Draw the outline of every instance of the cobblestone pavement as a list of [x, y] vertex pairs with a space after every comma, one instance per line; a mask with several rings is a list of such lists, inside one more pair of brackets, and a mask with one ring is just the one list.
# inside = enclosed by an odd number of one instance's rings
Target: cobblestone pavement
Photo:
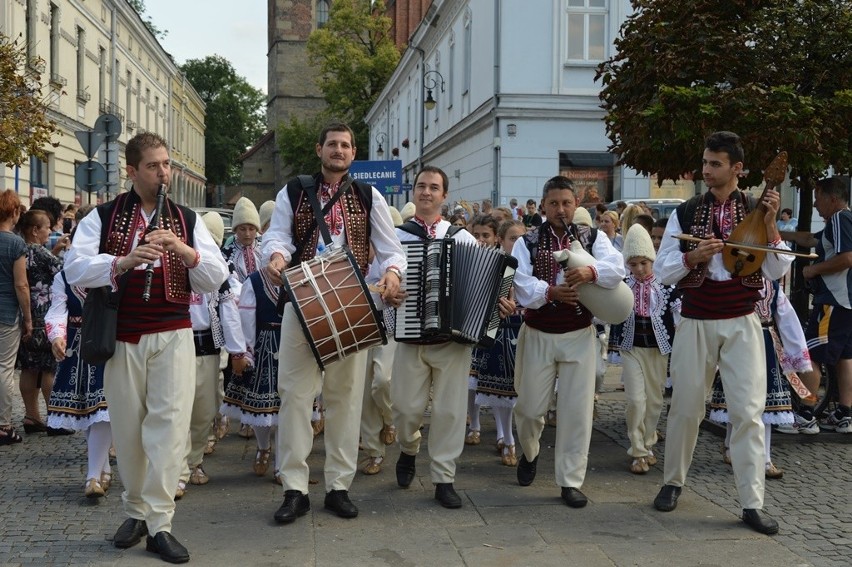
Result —
[[[779, 522], [780, 532], [775, 538], [789, 549], [819, 567], [848, 567], [852, 562], [852, 527], [849, 513], [852, 496], [852, 434], [839, 434], [824, 431], [817, 435], [788, 435], [772, 432], [772, 462], [785, 472], [782, 479], [766, 480], [765, 509]], [[732, 469], [723, 462], [720, 450], [725, 429], [706, 422], [700, 434], [687, 480], [689, 488], [735, 514], [740, 512]], [[624, 410], [623, 392], [613, 391], [621, 372], [617, 366], [611, 365], [599, 404], [599, 417], [595, 428], [627, 449], [629, 445], [623, 420]], [[659, 429], [665, 432], [665, 409]], [[660, 459], [656, 468], [662, 471], [664, 459]], [[664, 442], [659, 451], [665, 457]]]
[[[466, 503], [462, 511], [444, 511], [433, 502], [426, 455], [418, 459], [418, 479], [408, 492], [397, 488], [392, 478], [397, 449], [389, 450], [384, 472], [371, 478], [358, 473], [352, 495], [362, 512], [356, 523], [339, 520], [322, 510], [322, 485], [310, 487], [315, 511], [290, 527], [275, 526], [270, 517], [281, 501], [280, 487], [250, 474], [255, 444], [230, 434], [207, 461], [212, 480], [206, 487], [192, 487], [176, 511], [176, 535], [190, 550], [196, 565], [393, 565], [576, 565], [593, 566], [729, 564], [739, 559], [748, 565], [846, 567], [852, 554], [852, 537], [848, 529], [851, 435], [823, 434], [814, 437], [774, 435], [773, 461], [786, 472], [782, 480], [767, 482], [766, 510], [781, 523], [781, 534], [770, 539], [742, 527], [731, 469], [721, 461], [718, 435], [702, 430], [682, 504], [673, 514], [659, 514], [650, 506], [662, 478], [662, 460], [649, 474], [639, 478], [626, 472], [627, 464], [623, 393], [615, 391], [621, 369], [612, 366], [600, 400], [585, 490], [593, 502], [581, 512], [560, 505], [552, 478], [552, 427], [544, 430], [540, 481], [530, 488], [518, 488], [513, 468], [501, 467], [489, 445], [493, 436], [493, 419], [483, 418], [483, 446], [464, 448], [456, 484]], [[159, 561], [141, 546], [122, 552], [112, 547], [112, 533], [125, 517], [121, 508], [119, 479], [105, 499], [90, 501], [81, 495], [85, 466], [85, 441], [81, 433], [66, 438], [24, 434], [24, 444], [0, 448], [0, 565], [157, 565]], [[312, 479], [321, 480], [322, 438], [311, 458]], [[415, 542], [400, 542], [398, 533], [420, 533]], [[21, 423], [22, 408], [14, 412], [14, 423]]]

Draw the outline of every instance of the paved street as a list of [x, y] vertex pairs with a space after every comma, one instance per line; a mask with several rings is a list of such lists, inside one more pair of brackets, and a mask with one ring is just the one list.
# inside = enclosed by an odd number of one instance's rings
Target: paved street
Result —
[[[781, 523], [781, 533], [772, 539], [749, 530], [740, 522], [731, 469], [721, 461], [718, 437], [711, 431], [702, 431], [689, 483], [675, 512], [663, 514], [650, 505], [662, 480], [662, 461], [644, 477], [628, 473], [623, 419], [624, 393], [615, 391], [621, 368], [611, 367], [601, 399], [584, 491], [591, 503], [580, 511], [563, 506], [553, 479], [553, 428], [546, 428], [537, 481], [527, 489], [517, 486], [514, 469], [501, 466], [493, 446], [493, 419], [483, 415], [483, 444], [464, 448], [456, 484], [465, 504], [461, 510], [444, 510], [434, 501], [426, 451], [418, 457], [418, 476], [408, 491], [396, 487], [393, 468], [399, 449], [390, 448], [387, 467], [379, 474], [370, 478], [358, 473], [350, 494], [360, 510], [360, 518], [345, 521], [322, 510], [321, 464], [324, 452], [320, 436], [310, 461], [312, 478], [321, 482], [311, 487], [312, 512], [290, 526], [277, 526], [271, 518], [281, 501], [281, 488], [250, 473], [255, 444], [232, 433], [220, 443], [204, 465], [212, 480], [207, 486], [192, 487], [178, 505], [173, 533], [192, 553], [192, 564], [203, 565], [416, 566], [420, 565], [515, 566], [527, 565], [640, 566], [740, 565], [845, 567], [852, 552], [852, 537], [848, 529], [850, 435], [822, 434], [814, 438], [775, 435], [774, 462], [785, 471], [784, 479], [767, 483], [766, 509]], [[82, 497], [85, 457], [83, 436], [49, 437], [27, 434], [22, 445], [0, 447], [2, 478], [0, 485], [0, 565], [161, 565], [142, 545], [121, 552], [109, 541], [122, 520], [119, 481], [104, 500], [91, 502]], [[19, 424], [23, 413], [19, 406], [14, 417]]]

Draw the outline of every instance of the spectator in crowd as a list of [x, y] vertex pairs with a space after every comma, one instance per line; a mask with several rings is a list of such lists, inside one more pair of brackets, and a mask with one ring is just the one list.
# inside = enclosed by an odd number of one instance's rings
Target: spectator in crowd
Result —
[[512, 214], [510, 209], [506, 207], [496, 207], [498, 208], [493, 208], [490, 214], [500, 223], [510, 220], [512, 220]]
[[[51, 303], [51, 288], [55, 275], [62, 269], [62, 261], [47, 250], [44, 246], [50, 234], [51, 219], [45, 210], [32, 209], [19, 219], [18, 230], [27, 245], [27, 277], [29, 284], [30, 300], [29, 309], [33, 323], [32, 336], [20, 343], [16, 366], [21, 370], [20, 383], [20, 391], [25, 407], [24, 430], [28, 433], [48, 432], [48, 426], [42, 421], [38, 395], [40, 390], [47, 404], [53, 384], [57, 363], [52, 353], [52, 347], [46, 331], [45, 318]], [[51, 430], [54, 435], [64, 430]]]
[[465, 228], [467, 224], [467, 222], [463, 214], [457, 213], [451, 216], [448, 220], [451, 225], [460, 227]]
[[621, 251], [623, 240], [622, 236], [617, 233], [618, 221], [618, 216], [615, 211], [606, 211], [596, 218], [599, 230], [606, 234], [615, 249]]
[[518, 198], [511, 198], [509, 203], [509, 207], [512, 212], [512, 216], [511, 220], [521, 220], [524, 214], [523, 209], [519, 207]]
[[527, 213], [522, 216], [522, 221], [526, 228], [542, 226], [542, 216], [537, 211], [537, 202], [533, 199], [527, 199], [526, 206]]
[[21, 214], [19, 197], [10, 189], [0, 193], [0, 445], [20, 443], [22, 438], [11, 424], [13, 404], [13, 392], [15, 361], [21, 339], [30, 340], [32, 333], [32, 318], [29, 301], [29, 287], [26, 274], [27, 248], [22, 238], [13, 232]]

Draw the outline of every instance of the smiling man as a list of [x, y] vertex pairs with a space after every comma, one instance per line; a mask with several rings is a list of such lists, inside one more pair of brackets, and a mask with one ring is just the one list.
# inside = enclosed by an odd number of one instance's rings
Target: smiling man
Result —
[[[362, 351], [327, 365], [323, 375], [316, 361], [293, 306], [288, 302], [282, 315], [278, 390], [281, 401], [279, 413], [277, 442], [284, 501], [274, 515], [275, 521], [284, 524], [292, 522], [309, 511], [308, 480], [309, 471], [306, 461], [313, 445], [311, 419], [312, 401], [322, 392], [326, 411], [325, 432], [325, 508], [343, 518], [355, 518], [359, 511], [347, 495], [357, 467], [358, 443], [367, 351]], [[269, 229], [263, 236], [262, 261], [266, 263], [264, 277], [274, 285], [281, 285], [281, 272], [288, 266], [313, 259], [323, 248], [316, 225], [315, 215], [306, 191], [313, 191], [325, 213], [323, 218], [335, 246], [348, 245], [363, 274], [367, 272], [371, 245], [374, 251], [381, 276], [376, 285], [384, 288], [383, 300], [395, 301], [406, 262], [392, 222], [388, 206], [376, 188], [358, 183], [347, 185], [348, 172], [356, 152], [353, 132], [345, 123], [332, 123], [322, 130], [315, 150], [322, 163], [321, 173], [314, 177], [314, 189], [302, 187], [297, 178], [289, 182], [278, 194]]]

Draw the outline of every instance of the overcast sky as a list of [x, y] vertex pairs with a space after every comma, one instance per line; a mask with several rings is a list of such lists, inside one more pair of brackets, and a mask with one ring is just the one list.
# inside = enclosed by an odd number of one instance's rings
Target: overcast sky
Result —
[[146, 11], [143, 17], [150, 16], [156, 27], [168, 30], [167, 36], [159, 42], [171, 54], [179, 65], [190, 59], [200, 59], [210, 55], [220, 55], [230, 61], [239, 75], [243, 76], [250, 84], [266, 93], [267, 89], [267, 0], [144, 0]]

